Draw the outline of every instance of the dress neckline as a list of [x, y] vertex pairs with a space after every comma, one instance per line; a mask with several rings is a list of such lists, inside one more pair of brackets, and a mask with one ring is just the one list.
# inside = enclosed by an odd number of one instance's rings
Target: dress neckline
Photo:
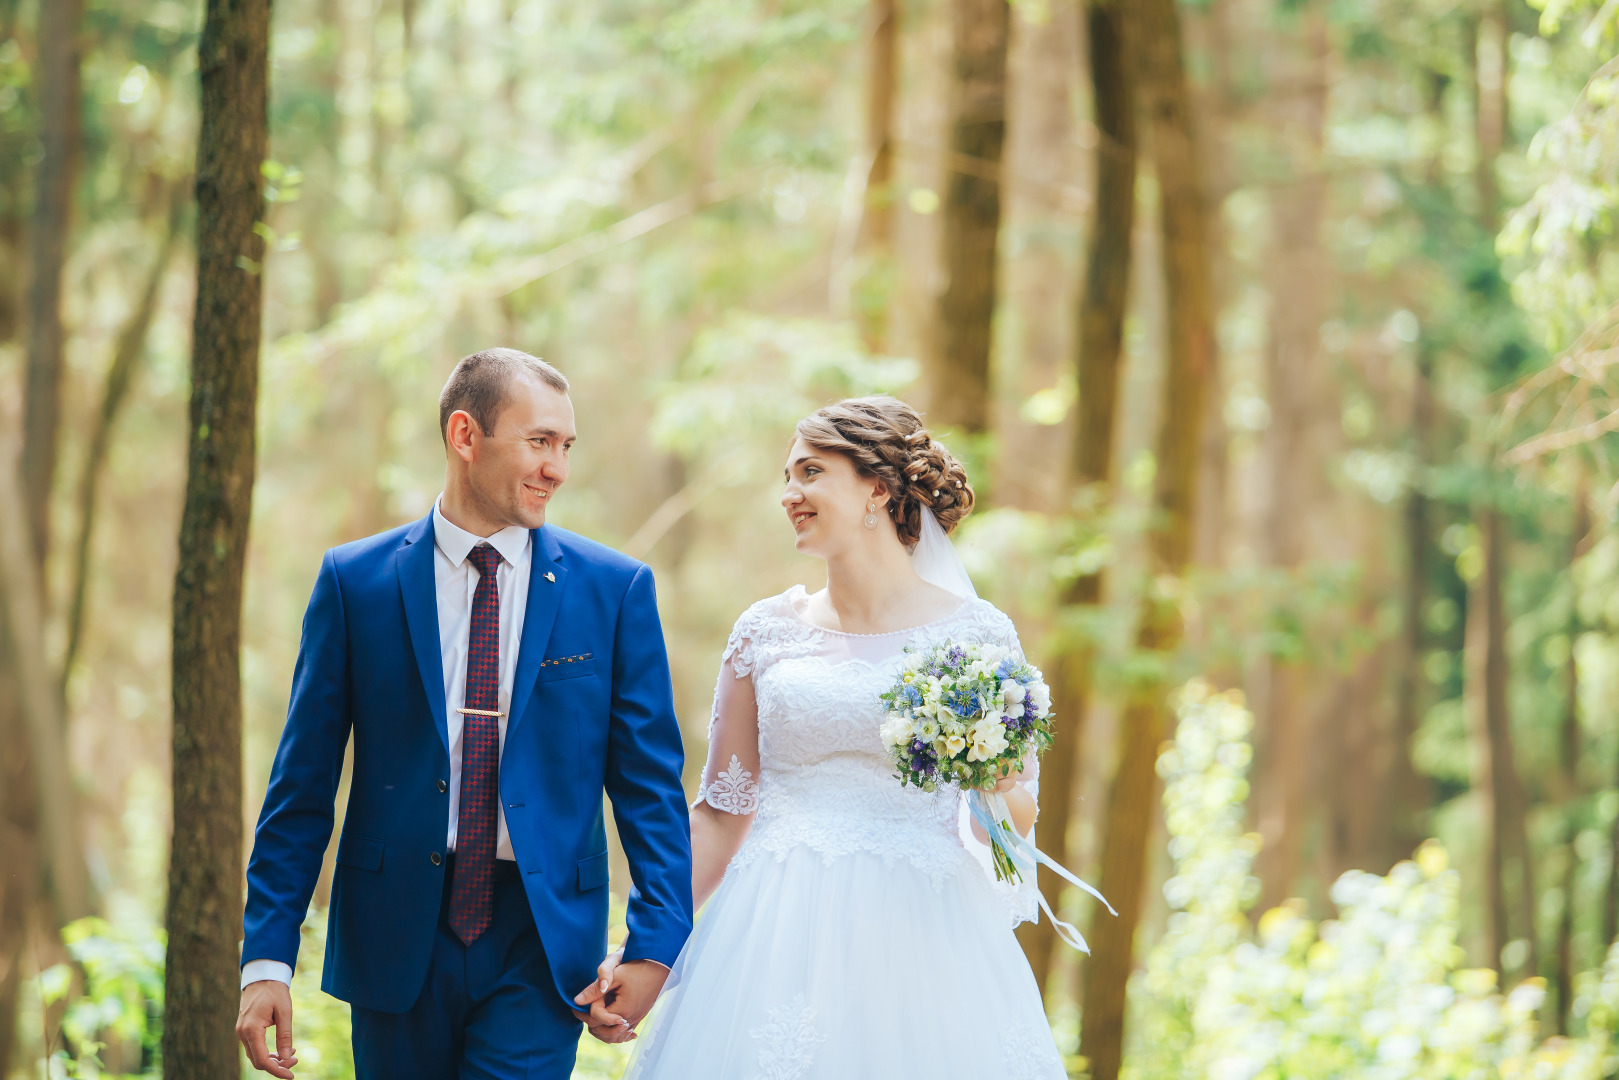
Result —
[[859, 633], [834, 629], [814, 622], [806, 616], [800, 608], [800, 599], [807, 603], [808, 593], [805, 587], [799, 583], [789, 590], [787, 599], [794, 617], [807, 626], [817, 631], [842, 637], [865, 639], [887, 638], [905, 634], [913, 634], [943, 624], [956, 618], [965, 612], [975, 600], [965, 596], [958, 607], [941, 617], [915, 626], [880, 633]]

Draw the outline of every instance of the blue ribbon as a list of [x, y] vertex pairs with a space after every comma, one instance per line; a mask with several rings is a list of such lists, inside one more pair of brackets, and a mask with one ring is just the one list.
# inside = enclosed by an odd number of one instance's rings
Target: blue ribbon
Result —
[[[968, 807], [973, 820], [983, 828], [990, 839], [990, 843], [1005, 853], [1022, 874], [1026, 876], [1034, 889], [1040, 909], [1050, 918], [1060, 939], [1079, 951], [1089, 954], [1090, 949], [1077, 928], [1057, 917], [1038, 886], [1034, 877], [1038, 865], [1044, 865], [1063, 878], [1101, 902], [1116, 917], [1116, 912], [1101, 893], [1077, 877], [1013, 830], [1001, 823], [1011, 817], [1004, 799], [997, 793], [974, 790], [968, 793]], [[990, 799], [996, 804], [997, 813], [991, 813]]]

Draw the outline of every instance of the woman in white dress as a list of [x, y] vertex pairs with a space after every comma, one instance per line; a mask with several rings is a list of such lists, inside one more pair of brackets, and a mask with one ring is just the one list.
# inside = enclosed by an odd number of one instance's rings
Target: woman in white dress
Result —
[[[788, 456], [783, 504], [801, 551], [827, 561], [827, 588], [809, 595], [801, 586], [755, 604], [740, 617], [727, 643], [718, 682], [703, 785], [691, 814], [695, 904], [708, 903], [643, 1034], [628, 1080], [782, 1080], [931, 1077], [1065, 1078], [1036, 985], [1011, 928], [1033, 914], [1033, 892], [997, 886], [961, 837], [958, 790], [902, 788], [879, 738], [882, 694], [896, 679], [906, 648], [950, 640], [1019, 647], [1011, 620], [974, 594], [944, 535], [969, 512], [974, 497], [962, 467], [923, 427], [914, 409], [892, 398], [863, 398], [834, 404], [801, 421]], [[1031, 771], [1000, 784], [1018, 832], [1028, 835], [1037, 813]], [[921, 568], [920, 541], [933, 571]]]

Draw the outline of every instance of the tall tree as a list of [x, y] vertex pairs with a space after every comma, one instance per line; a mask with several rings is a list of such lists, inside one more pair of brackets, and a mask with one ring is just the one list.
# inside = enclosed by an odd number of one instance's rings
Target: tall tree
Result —
[[1530, 947], [1527, 971], [1535, 972], [1534, 900], [1531, 863], [1525, 824], [1524, 795], [1513, 754], [1507, 700], [1508, 664], [1505, 643], [1506, 621], [1502, 591], [1505, 574], [1505, 527], [1501, 508], [1487, 502], [1474, 515], [1481, 535], [1482, 565], [1469, 596], [1466, 638], [1467, 694], [1474, 748], [1473, 783], [1481, 807], [1484, 831], [1486, 894], [1492, 967], [1502, 971], [1504, 946], [1511, 940], [1512, 919], [1507, 893], [1506, 870], [1509, 845], [1521, 859], [1522, 925]]
[[[1483, 550], [1482, 569], [1470, 593], [1466, 645], [1470, 704], [1476, 748], [1474, 765], [1475, 783], [1483, 806], [1492, 967], [1502, 968], [1501, 950], [1510, 939], [1511, 920], [1504, 877], [1509, 844], [1519, 857], [1519, 918], [1529, 947], [1527, 972], [1538, 971], [1534, 871], [1525, 818], [1528, 809], [1513, 752], [1508, 700], [1508, 660], [1505, 647], [1506, 621], [1503, 593], [1507, 569], [1506, 526], [1496, 490], [1489, 491], [1474, 514]], [[1479, 221], [1487, 237], [1493, 238], [1500, 226], [1498, 186], [1495, 173], [1507, 133], [1508, 41], [1504, 0], [1489, 0], [1472, 25], [1477, 155], [1475, 174]], [[1497, 446], [1486, 446], [1487, 460], [1493, 476]]]
[[[1069, 467], [1070, 496], [1078, 499], [1083, 489], [1108, 483], [1112, 475], [1124, 327], [1132, 259], [1137, 161], [1136, 101], [1127, 4], [1122, 0], [1092, 0], [1086, 7], [1088, 63], [1097, 136], [1095, 155], [1096, 183], [1085, 258], [1085, 275], [1079, 298], [1074, 362], [1078, 389], [1078, 421], [1074, 430]], [[1094, 649], [1083, 639], [1067, 643], [1055, 669], [1055, 704], [1059, 727], [1059, 752], [1048, 755], [1042, 769], [1043, 804], [1042, 825], [1053, 849], [1069, 854], [1067, 841], [1091, 688]], [[1045, 988], [1059, 941], [1048, 919], [1023, 928], [1025, 947], [1039, 987]], [[1103, 578], [1100, 572], [1078, 578], [1064, 601], [1094, 611], [1102, 600]], [[1055, 896], [1064, 885], [1051, 870], [1041, 867], [1038, 882], [1046, 895]]]
[[[1423, 677], [1421, 664], [1424, 643], [1423, 618], [1431, 544], [1429, 499], [1421, 485], [1413, 485], [1405, 500], [1402, 518], [1402, 538], [1405, 557], [1401, 595], [1401, 633], [1392, 731], [1393, 745], [1385, 863], [1408, 856], [1426, 835], [1421, 816], [1431, 801], [1428, 781], [1414, 767], [1411, 748], [1421, 714]], [[1431, 385], [1433, 359], [1425, 346], [1416, 361], [1411, 390], [1410, 436], [1413, 456], [1419, 468], [1426, 466], [1432, 453], [1431, 434], [1434, 424], [1434, 404]]]
[[165, 1076], [173, 1078], [222, 1078], [236, 1075], [239, 1057], [233, 1027], [237, 996], [243, 838], [240, 671], [239, 665], [242, 583], [254, 473], [256, 399], [261, 328], [263, 240], [257, 230], [264, 204], [262, 169], [267, 150], [269, 0], [208, 0], [199, 53], [201, 120], [197, 157], [197, 292], [194, 324], [187, 481], [180, 529], [173, 612], [173, 836], [168, 879], [166, 1001], [163, 1050]]
[[[1271, 43], [1268, 68], [1286, 92], [1274, 92], [1266, 99], [1279, 158], [1290, 159], [1287, 181], [1277, 185], [1272, 203], [1272, 249], [1267, 260], [1267, 286], [1272, 300], [1266, 360], [1271, 422], [1266, 433], [1270, 488], [1267, 532], [1270, 564], [1283, 572], [1299, 570], [1309, 554], [1308, 507], [1318, 502], [1325, 471], [1317, 427], [1323, 405], [1334, 406], [1324, 379], [1320, 327], [1327, 311], [1329, 262], [1321, 236], [1328, 187], [1321, 160], [1325, 129], [1329, 49], [1325, 14], [1317, 5], [1305, 4], [1296, 12], [1275, 16], [1285, 22]], [[1310, 693], [1313, 673], [1298, 657], [1271, 657], [1257, 793], [1259, 830], [1265, 839], [1256, 867], [1267, 909], [1292, 894], [1299, 865], [1303, 822], [1313, 768], [1311, 723], [1317, 706]]]
[[864, 184], [865, 206], [862, 221], [861, 244], [878, 251], [887, 250], [892, 238], [892, 189], [894, 154], [894, 126], [899, 44], [897, 0], [871, 0], [869, 15], [871, 26], [867, 50], [866, 123], [865, 137], [868, 166]]
[[35, 186], [35, 206], [30, 241], [30, 267], [23, 459], [23, 481], [36, 561], [44, 564], [49, 544], [49, 503], [56, 467], [63, 367], [64, 330], [61, 315], [61, 284], [74, 191], [76, 187], [81, 139], [80, 46], [83, 0], [51, 0], [40, 5], [39, 50], [40, 136], [43, 150]]
[[[71, 784], [57, 783], [57, 778], [70, 776], [60, 695], [50, 673], [38, 627], [44, 623], [38, 565], [30, 556], [30, 539], [23, 514], [0, 513], [0, 643], [5, 646], [4, 666], [13, 685], [26, 739], [27, 757], [35, 770], [30, 782], [37, 800], [35, 812], [52, 919], [58, 928], [89, 913], [89, 884], [79, 836], [78, 802]], [[0, 508], [21, 506], [23, 497], [10, 463], [0, 461]]]
[[100, 484], [110, 446], [112, 432], [126, 400], [137, 367], [146, 346], [147, 338], [173, 251], [177, 245], [183, 212], [189, 200], [181, 197], [185, 186], [173, 183], [169, 195], [170, 205], [162, 239], [141, 293], [119, 335], [105, 381], [101, 407], [93, 427], [78, 489], [78, 532], [74, 550], [68, 618], [68, 639], [63, 661], [61, 677], [65, 696], [66, 684], [72, 674], [82, 640], [92, 544]]
[[1565, 667], [1565, 702], [1560, 733], [1559, 791], [1564, 829], [1564, 868], [1555, 952], [1554, 988], [1556, 996], [1556, 1032], [1571, 1035], [1570, 1020], [1574, 994], [1574, 906], [1579, 862], [1575, 842], [1578, 835], [1577, 807], [1582, 793], [1579, 770], [1582, 742], [1579, 718], [1579, 674], [1575, 651], [1579, 629], [1577, 596], [1573, 594], [1575, 567], [1586, 549], [1591, 528], [1590, 499], [1583, 467], [1575, 486], [1572, 528], [1568, 555], [1571, 596], [1566, 632], [1569, 647]]
[[[1139, 0], [1132, 4], [1132, 30], [1138, 82], [1161, 198], [1160, 209], [1168, 319], [1163, 407], [1156, 446], [1153, 502], [1158, 520], [1149, 540], [1153, 579], [1178, 578], [1187, 567], [1193, 533], [1198, 457], [1206, 394], [1215, 362], [1215, 321], [1207, 235], [1207, 210], [1182, 49], [1182, 37], [1176, 0]], [[1119, 912], [1117, 921], [1097, 921], [1092, 934], [1093, 953], [1085, 969], [1081, 1049], [1090, 1062], [1092, 1080], [1117, 1080], [1122, 1056], [1126, 987], [1133, 964], [1133, 944], [1145, 893], [1148, 845], [1157, 808], [1156, 755], [1170, 728], [1167, 686], [1136, 692], [1121, 716], [1119, 755], [1109, 795], [1102, 858], [1101, 889]], [[1136, 641], [1141, 650], [1163, 654], [1178, 649], [1184, 627], [1174, 589], [1155, 588], [1144, 604]]]
[[929, 385], [930, 421], [974, 434], [986, 430], [989, 414], [989, 366], [997, 277], [997, 247], [1001, 210], [1001, 163], [1004, 135], [1010, 9], [1008, 0], [951, 0], [953, 43], [950, 96], [949, 175], [943, 206], [943, 264], [946, 284], [937, 304]]

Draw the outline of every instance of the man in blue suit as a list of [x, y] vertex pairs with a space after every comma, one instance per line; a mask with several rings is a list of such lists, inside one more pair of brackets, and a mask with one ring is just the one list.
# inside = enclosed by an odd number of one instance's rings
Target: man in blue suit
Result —
[[[610, 1042], [627, 1038], [654, 1000], [692, 927], [690, 836], [681, 780], [682, 752], [651, 572], [645, 565], [545, 522], [546, 507], [566, 478], [575, 429], [567, 380], [544, 362], [512, 349], [492, 349], [460, 360], [440, 397], [440, 423], [448, 460], [445, 488], [431, 513], [413, 524], [333, 549], [323, 559], [305, 619], [288, 715], [260, 816], [248, 872], [239, 1035], [255, 1068], [288, 1079], [295, 1063], [289, 986], [303, 922], [329, 840], [346, 745], [354, 743], [351, 792], [338, 850], [329, 912], [323, 990], [351, 1003], [356, 1074], [371, 1080], [564, 1080], [571, 1075], [581, 1020]], [[609, 862], [601, 801], [606, 789], [633, 878], [623, 962], [588, 1017], [573, 1009], [575, 993], [594, 983], [607, 940]]]

